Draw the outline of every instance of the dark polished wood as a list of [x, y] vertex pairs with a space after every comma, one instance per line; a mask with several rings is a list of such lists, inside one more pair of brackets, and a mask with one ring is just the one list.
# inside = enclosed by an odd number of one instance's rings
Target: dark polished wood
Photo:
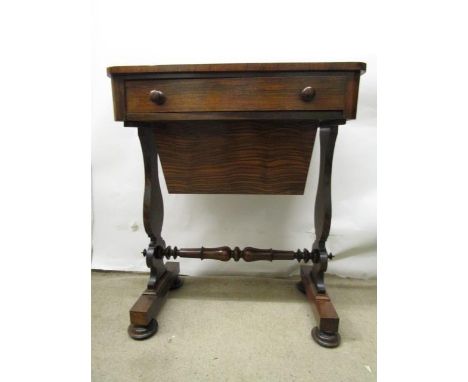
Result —
[[315, 222], [316, 246], [321, 249], [325, 244], [330, 232], [332, 213], [331, 186], [332, 165], [335, 143], [338, 131], [338, 126], [330, 126], [320, 128], [320, 157], [319, 180], [315, 204]]
[[145, 174], [145, 183], [143, 205], [143, 218], [145, 231], [152, 241], [159, 245], [165, 245], [164, 241], [161, 236], [162, 227], [164, 215], [164, 209], [163, 202], [159, 180], [158, 165], [157, 161], [158, 155], [157, 147], [151, 130], [139, 128], [138, 133], [141, 145], [143, 157]]
[[114, 66], [107, 69], [108, 75], [113, 75], [142, 73], [146, 74], [159, 73], [181, 73], [190, 72], [201, 73], [224, 72], [248, 72], [292, 71], [356, 71], [362, 74], [366, 69], [366, 64], [361, 62], [325, 62], [323, 63], [243, 63], [221, 64], [202, 64], [180, 65], [153, 65], [131, 66]]
[[158, 324], [156, 318], [167, 298], [168, 293], [174, 284], [178, 287], [180, 282], [178, 281], [179, 267], [179, 263], [171, 262], [165, 264], [166, 271], [157, 280], [154, 286], [146, 289], [130, 310], [130, 325], [127, 331], [131, 337], [138, 340], [146, 339], [155, 334], [158, 328]]
[[[320, 346], [337, 347], [341, 339], [338, 333], [339, 319], [326, 291], [324, 277], [331, 254], [327, 252], [326, 244], [331, 225], [331, 176], [334, 148], [338, 127], [356, 116], [360, 75], [366, 70], [366, 64], [358, 62], [341, 63], [293, 63], [181, 65], [110, 67], [107, 74], [111, 77], [115, 120], [124, 122], [126, 127], [137, 127], [142, 149], [145, 172], [145, 184], [143, 212], [145, 230], [151, 241], [143, 253], [150, 271], [147, 288], [130, 311], [131, 324], [127, 332], [133, 339], [147, 339], [158, 330], [157, 315], [167, 297], [168, 291], [182, 287], [178, 263], [168, 262], [164, 265], [164, 258], [194, 258], [227, 261], [295, 260], [306, 263], [312, 261], [312, 266], [301, 266], [301, 280], [297, 287], [306, 294], [318, 323], [312, 331], [312, 337]], [[316, 239], [310, 249], [290, 251], [246, 247], [188, 248], [167, 247], [161, 235], [164, 211], [158, 172], [158, 157], [161, 162], [169, 193], [252, 194], [302, 195], [304, 191], [317, 130], [320, 130], [320, 165], [318, 187], [315, 206], [315, 223]]]
[[[133, 114], [146, 114], [145, 120], [162, 120], [158, 113], [224, 112], [307, 111], [320, 111], [341, 112], [345, 119], [355, 119], [360, 74], [365, 70], [365, 63], [286, 63], [284, 64], [235, 64], [213, 65], [138, 66], [108, 68], [108, 75], [112, 78], [115, 119], [123, 121], [129, 120], [140, 121]], [[307, 87], [314, 88], [314, 97], [306, 96], [307, 102], [300, 93]], [[158, 102], [152, 101], [149, 94], [154, 90], [162, 92], [165, 96], [157, 95]], [[148, 118], [148, 114], [153, 114], [153, 118]]]
[[162, 91], [158, 90], [151, 90], [149, 93], [149, 98], [151, 101], [152, 102], [158, 105], [162, 105], [164, 104], [166, 100], [166, 96], [165, 95]]
[[313, 313], [318, 324], [318, 326], [313, 328], [311, 333], [313, 338], [319, 345], [330, 348], [338, 346], [341, 339], [338, 332], [339, 318], [333, 305], [327, 293], [320, 293], [318, 292], [314, 283], [310, 276], [312, 272], [312, 267], [304, 265], [299, 268], [300, 270], [302, 283]]
[[255, 111], [240, 112], [200, 112], [178, 113], [127, 113], [127, 120], [123, 123], [127, 127], [150, 127], [153, 122], [190, 121], [247, 121], [312, 121], [320, 126], [331, 123], [330, 121], [337, 125], [346, 124], [346, 119], [341, 111], [329, 111], [325, 112], [321, 111]]
[[292, 260], [303, 261], [306, 263], [310, 260], [314, 261], [312, 252], [306, 249], [293, 251], [266, 249], [260, 249], [251, 247], [247, 247], [242, 250], [238, 247], [231, 248], [226, 246], [214, 248], [185, 248], [169, 247], [165, 248], [157, 246], [155, 250], [155, 256], [159, 258], [165, 257], [166, 259], [179, 257], [186, 258], [198, 258], [202, 260], [209, 259], [223, 261], [228, 261], [231, 259], [238, 261], [242, 259], [247, 262], [260, 261], [287, 260]]
[[186, 122], [158, 123], [148, 129], [153, 134], [152, 138], [157, 145], [169, 193], [238, 194], [277, 194], [302, 195], [304, 191], [316, 133], [316, 123], [300, 121], [240, 121], [192, 121]]
[[303, 101], [308, 102], [312, 101], [314, 98], [316, 93], [316, 89], [310, 86], [306, 86], [301, 92], [301, 94], [300, 94]]
[[145, 230], [150, 239], [150, 244], [147, 250], [144, 250], [147, 265], [150, 270], [150, 276], [147, 284], [147, 288], [130, 310], [130, 325], [127, 331], [131, 338], [138, 340], [148, 339], [158, 331], [158, 324], [156, 317], [166, 299], [169, 290], [178, 288], [183, 284], [178, 275], [179, 263], [164, 263], [162, 258], [155, 256], [155, 248], [165, 248], [165, 243], [161, 235], [164, 214], [163, 201], [159, 182], [158, 165], [157, 161], [158, 152], [150, 130], [141, 128], [138, 131], [142, 150], [145, 173], [145, 184], [143, 202], [143, 218]]
[[[126, 82], [126, 109], [128, 113], [190, 112], [248, 111], [309, 110], [343, 110], [345, 100], [343, 96], [347, 80], [346, 76], [333, 75], [327, 76], [319, 76], [310, 75], [302, 76], [233, 78], [153, 80], [135, 80]], [[313, 88], [314, 93], [313, 97], [303, 95], [304, 88]], [[162, 102], [156, 102], [155, 98], [162, 98]]]
[[334, 148], [338, 130], [338, 126], [330, 126], [320, 128], [320, 159], [319, 180], [315, 204], [315, 234], [316, 238], [311, 250], [317, 255], [317, 259], [311, 271], [311, 277], [319, 293], [325, 293], [325, 288], [324, 275], [327, 269], [329, 255], [326, 248], [325, 243], [328, 238], [330, 230], [332, 214], [331, 183], [332, 167]]

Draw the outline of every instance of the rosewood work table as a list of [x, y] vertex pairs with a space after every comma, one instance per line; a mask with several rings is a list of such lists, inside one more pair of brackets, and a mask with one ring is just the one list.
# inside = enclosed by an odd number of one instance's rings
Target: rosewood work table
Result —
[[[331, 176], [334, 147], [339, 126], [356, 117], [359, 81], [366, 68], [364, 62], [344, 63], [221, 64], [207, 65], [123, 66], [108, 68], [107, 74], [111, 77], [115, 120], [124, 122], [126, 127], [137, 127], [144, 159], [145, 181], [143, 208], [144, 228], [150, 239], [149, 247], [143, 251], [150, 274], [147, 288], [130, 310], [129, 336], [139, 340], [149, 338], [159, 329], [156, 317], [166, 298], [169, 291], [181, 287], [183, 282], [179, 274], [179, 263], [163, 261], [172, 257], [214, 259], [223, 261], [294, 260], [305, 263], [300, 267], [301, 280], [297, 287], [307, 295], [318, 325], [312, 329], [312, 337], [319, 344], [326, 347], [337, 347], [341, 341], [338, 331], [339, 319], [325, 287], [324, 276], [331, 255], [326, 248], [331, 222]], [[158, 161], [159, 156], [169, 193], [303, 195], [317, 129], [320, 136], [320, 158], [319, 179], [314, 211], [316, 239], [309, 249], [297, 251], [230, 247], [206, 248], [180, 248], [167, 246], [161, 235], [163, 220], [163, 201], [159, 184]]]

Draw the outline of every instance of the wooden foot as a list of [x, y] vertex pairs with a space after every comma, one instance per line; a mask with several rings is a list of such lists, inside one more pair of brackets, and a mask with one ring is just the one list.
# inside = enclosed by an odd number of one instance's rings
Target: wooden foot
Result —
[[129, 325], [128, 329], [128, 333], [130, 337], [136, 340], [142, 340], [146, 339], [150, 337], [156, 333], [158, 329], [158, 322], [154, 319], [150, 321], [150, 323], [146, 326], [142, 326], [131, 324]]
[[178, 289], [183, 286], [184, 282], [184, 280], [179, 276], [177, 276], [175, 280], [172, 285], [171, 284], [170, 290], [174, 290]]
[[148, 338], [155, 334], [158, 328], [158, 324], [156, 320], [157, 315], [161, 309], [167, 297], [168, 292], [177, 280], [179, 271], [179, 263], [175, 262], [167, 262], [165, 266], [167, 270], [156, 282], [155, 287], [150, 289], [146, 289], [130, 310], [130, 325], [128, 329], [128, 333], [132, 339], [140, 340]]
[[302, 281], [300, 281], [296, 283], [296, 287], [301, 293], [305, 294], [306, 292], [304, 287], [304, 283], [303, 285]]
[[334, 348], [340, 345], [341, 338], [339, 333], [327, 333], [323, 331], [321, 331], [318, 327], [314, 327], [312, 330], [311, 334], [313, 339], [320, 345], [324, 347], [330, 348]]
[[333, 305], [327, 293], [318, 293], [316, 288], [312, 281], [310, 274], [312, 270], [312, 266], [303, 265], [300, 269], [302, 282], [308, 299], [311, 305], [313, 313], [318, 324], [319, 325], [312, 330], [312, 338], [321, 346], [330, 348], [337, 347], [340, 343], [340, 335], [338, 334], [339, 318]]

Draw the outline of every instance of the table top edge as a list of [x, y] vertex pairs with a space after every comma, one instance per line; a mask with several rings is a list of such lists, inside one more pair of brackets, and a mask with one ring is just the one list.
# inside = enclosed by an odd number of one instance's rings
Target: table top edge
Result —
[[115, 75], [138, 74], [167, 73], [192, 73], [215, 72], [244, 72], [261, 71], [265, 72], [272, 71], [359, 71], [362, 75], [366, 70], [366, 63], [360, 62], [321, 62], [307, 63], [303, 62], [301, 63], [237, 63], [215, 64], [195, 64], [173, 65], [152, 65], [130, 66], [112, 66], [107, 68], [107, 73], [110, 78]]

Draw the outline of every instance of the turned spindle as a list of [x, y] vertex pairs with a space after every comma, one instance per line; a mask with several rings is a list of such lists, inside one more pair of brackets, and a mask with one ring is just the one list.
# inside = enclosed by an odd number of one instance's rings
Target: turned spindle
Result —
[[155, 250], [155, 258], [171, 258], [175, 259], [178, 257], [185, 258], [210, 259], [214, 260], [227, 261], [231, 259], [238, 261], [242, 259], [247, 262], [259, 261], [290, 260], [294, 260], [307, 262], [311, 260], [313, 261], [316, 256], [316, 252], [311, 252], [307, 249], [294, 251], [289, 251], [269, 249], [260, 249], [251, 247], [247, 247], [242, 250], [238, 247], [231, 248], [227, 246], [212, 248], [187, 248], [167, 247], [157, 246]]

